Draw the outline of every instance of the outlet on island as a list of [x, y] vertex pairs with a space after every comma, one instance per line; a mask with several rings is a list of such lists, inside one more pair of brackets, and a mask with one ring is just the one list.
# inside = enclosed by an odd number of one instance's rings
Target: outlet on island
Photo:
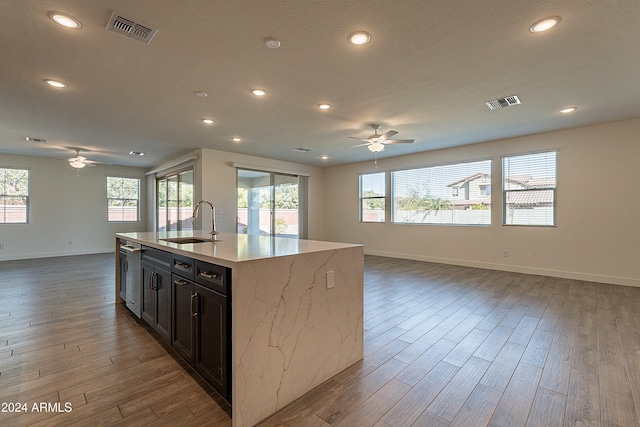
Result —
[[334, 288], [335, 284], [334, 277], [334, 271], [327, 271], [326, 276], [326, 287], [327, 289], [331, 289]]

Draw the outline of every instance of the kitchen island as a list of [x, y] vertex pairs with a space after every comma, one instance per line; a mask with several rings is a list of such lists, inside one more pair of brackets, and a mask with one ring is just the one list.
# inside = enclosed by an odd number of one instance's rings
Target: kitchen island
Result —
[[[116, 233], [116, 253], [121, 240], [138, 243], [151, 248], [228, 268], [231, 272], [231, 333], [231, 389], [232, 425], [237, 427], [254, 425], [333, 376], [363, 358], [363, 249], [361, 245], [224, 233], [219, 234], [217, 242], [187, 243], [173, 243], [163, 239], [185, 237], [207, 238], [211, 236], [203, 231], [183, 232]], [[118, 296], [119, 283], [115, 284]], [[116, 273], [118, 283], [121, 276]]]

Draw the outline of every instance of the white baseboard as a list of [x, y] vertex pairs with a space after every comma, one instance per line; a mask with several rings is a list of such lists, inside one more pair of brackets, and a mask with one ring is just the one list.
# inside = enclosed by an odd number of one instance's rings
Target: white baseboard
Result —
[[84, 255], [96, 254], [103, 253], [114, 253], [114, 246], [109, 248], [103, 248], [84, 250], [75, 250], [60, 252], [27, 253], [21, 254], [12, 255], [0, 256], [0, 261], [8, 261], [28, 259], [45, 258], [65, 256]]
[[487, 269], [537, 275], [579, 280], [602, 283], [629, 286], [640, 287], [640, 279], [635, 278], [611, 276], [586, 273], [521, 266], [482, 262], [470, 260], [434, 257], [411, 254], [380, 251], [364, 250], [365, 254], [385, 257], [406, 259], [429, 262]]

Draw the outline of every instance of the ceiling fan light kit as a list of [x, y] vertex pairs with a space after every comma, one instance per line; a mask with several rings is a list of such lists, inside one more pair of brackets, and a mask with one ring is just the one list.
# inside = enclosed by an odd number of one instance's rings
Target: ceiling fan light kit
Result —
[[384, 151], [385, 147], [383, 143], [376, 141], [368, 145], [368, 149], [372, 152], [376, 153]]
[[74, 160], [69, 162], [69, 165], [74, 168], [79, 169], [84, 168], [86, 165], [87, 164], [77, 159]]
[[95, 161], [89, 160], [86, 157], [79, 155], [80, 149], [75, 148], [76, 156], [77, 157], [72, 157], [68, 159], [68, 163], [72, 168], [79, 169], [83, 168], [87, 166], [94, 166]]

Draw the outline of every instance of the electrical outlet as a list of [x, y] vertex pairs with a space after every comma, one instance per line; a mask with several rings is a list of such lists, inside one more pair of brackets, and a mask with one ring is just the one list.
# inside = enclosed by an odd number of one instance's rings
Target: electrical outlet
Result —
[[331, 289], [334, 288], [335, 284], [334, 277], [334, 271], [327, 271], [326, 276], [326, 285], [327, 289]]
[[503, 257], [508, 257], [509, 254], [507, 250], [504, 250], [503, 253]]
[[70, 245], [68, 246], [73, 246], [73, 241], [71, 240], [69, 240], [68, 244]]
[[0, 250], [4, 250], [6, 247], [4, 243], [0, 243]]

